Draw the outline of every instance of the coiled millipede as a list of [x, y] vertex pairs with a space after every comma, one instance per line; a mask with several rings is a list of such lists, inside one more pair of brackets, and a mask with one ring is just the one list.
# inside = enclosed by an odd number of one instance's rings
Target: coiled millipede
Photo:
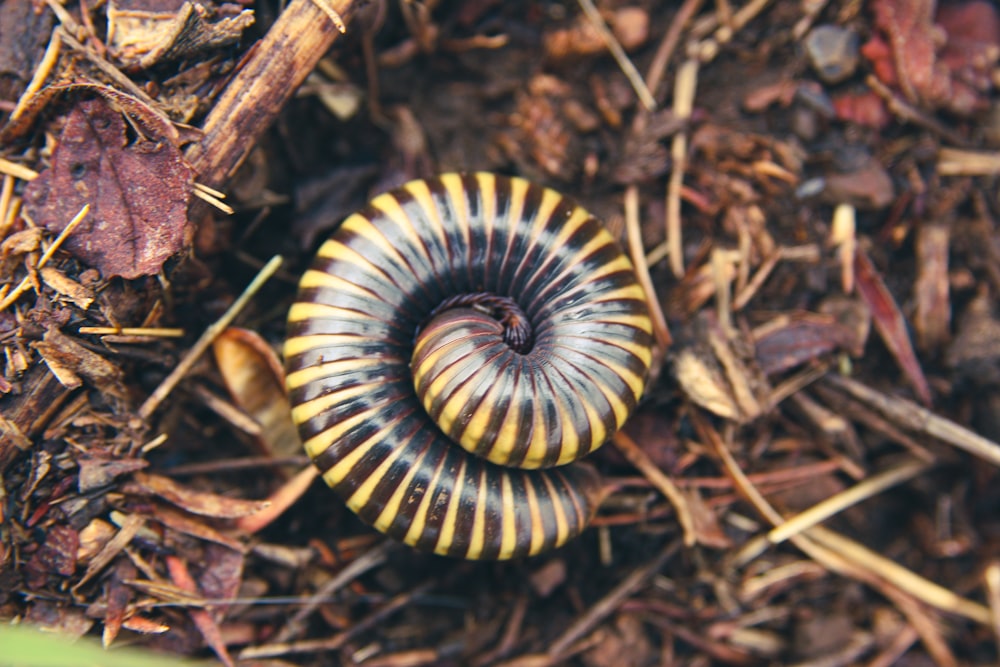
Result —
[[504, 559], [535, 554], [559, 546], [581, 532], [592, 517], [601, 494], [600, 479], [589, 465], [573, 462], [597, 448], [622, 425], [641, 396], [651, 361], [652, 329], [645, 299], [630, 263], [613, 238], [593, 216], [560, 194], [521, 179], [478, 173], [414, 181], [372, 200], [365, 208], [347, 218], [321, 249], [301, 280], [297, 302], [290, 309], [286, 344], [287, 383], [295, 420], [307, 450], [326, 481], [362, 519], [384, 533], [422, 550], [469, 559]]

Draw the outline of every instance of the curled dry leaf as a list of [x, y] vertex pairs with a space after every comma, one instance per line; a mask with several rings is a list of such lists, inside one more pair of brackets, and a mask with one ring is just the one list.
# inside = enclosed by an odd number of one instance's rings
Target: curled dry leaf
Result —
[[930, 405], [932, 401], [929, 385], [914, 351], [909, 335], [905, 319], [894, 298], [864, 250], [858, 249], [855, 255], [854, 265], [857, 290], [870, 309], [875, 326], [886, 346], [913, 387], [919, 400], [925, 405]]
[[191, 489], [163, 476], [141, 473], [137, 473], [126, 487], [127, 492], [155, 495], [193, 514], [218, 518], [234, 518], [248, 516], [265, 509], [270, 503], [263, 501], [252, 501], [236, 499]]
[[227, 388], [235, 403], [262, 428], [258, 442], [264, 454], [277, 458], [298, 455], [302, 450], [301, 440], [291, 417], [291, 408], [284, 389], [284, 372], [274, 350], [255, 332], [237, 328], [229, 328], [220, 335], [213, 344], [214, 356]]
[[763, 326], [756, 331], [754, 337], [757, 360], [765, 374], [769, 375], [785, 371], [838, 349], [845, 349], [856, 357], [862, 354], [864, 341], [857, 338], [852, 330], [839, 322], [833, 316], [811, 313], [798, 313], [793, 315], [780, 318]]
[[[244, 30], [255, 22], [252, 10], [240, 10], [232, 5], [225, 5], [217, 10], [207, 8], [203, 5], [175, 0], [112, 0], [107, 7], [108, 29], [107, 41], [111, 54], [125, 64], [145, 69], [159, 63], [188, 59], [226, 47], [239, 41]], [[216, 16], [234, 11], [233, 15]]]
[[728, 334], [712, 314], [706, 313], [696, 318], [689, 327], [680, 331], [673, 361], [675, 376], [686, 396], [695, 403], [717, 415], [741, 423], [750, 422], [767, 410], [770, 402], [770, 387], [754, 357], [754, 351], [747, 346], [752, 345], [745, 336]]
[[123, 377], [122, 370], [111, 362], [55, 329], [48, 329], [42, 341], [34, 342], [33, 347], [37, 350], [53, 373], [63, 385], [70, 389], [81, 385], [81, 376], [103, 392], [119, 398], [125, 398], [127, 394], [122, 383]]
[[118, 276], [134, 278], [159, 272], [164, 262], [188, 246], [191, 233], [186, 214], [194, 176], [174, 143], [164, 140], [155, 141], [140, 137], [130, 142], [123, 117], [102, 99], [90, 99], [78, 102], [70, 112], [52, 158], [52, 165], [25, 188], [25, 208], [35, 221], [53, 233], [59, 233], [85, 204], [91, 204], [91, 213], [66, 241], [64, 247], [76, 257], [99, 270], [105, 277]]

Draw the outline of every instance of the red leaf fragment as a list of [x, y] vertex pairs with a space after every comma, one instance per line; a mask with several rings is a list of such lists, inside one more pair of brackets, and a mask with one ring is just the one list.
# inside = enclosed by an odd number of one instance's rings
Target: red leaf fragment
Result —
[[28, 578], [31, 584], [43, 585], [48, 575], [56, 575], [62, 577], [69, 577], [75, 572], [77, 560], [77, 552], [79, 544], [79, 535], [77, 531], [67, 525], [55, 525], [47, 531], [45, 541], [28, 562], [27, 567], [35, 576]]
[[802, 313], [794, 316], [774, 327], [770, 328], [755, 339], [756, 358], [762, 369], [768, 375], [783, 372], [838, 349], [845, 349], [855, 356], [860, 356], [859, 343], [863, 345], [849, 328], [837, 322], [833, 316], [808, 313]]
[[965, 114], [973, 112], [985, 106], [987, 93], [993, 88], [990, 73], [1000, 57], [1000, 18], [992, 4], [980, 0], [949, 4], [936, 13], [937, 2], [933, 0], [879, 0], [871, 4], [878, 32], [862, 49], [862, 54], [871, 61], [876, 76], [886, 85], [897, 86], [910, 101]]
[[[209, 612], [204, 609], [197, 609], [193, 608], [186, 610], [207, 644], [227, 667], [233, 667], [234, 663], [228, 652], [222, 637], [220, 628]], [[187, 567], [186, 563], [176, 556], [167, 556], [166, 562], [172, 582], [179, 588], [190, 593], [199, 594], [197, 586]]]
[[123, 490], [130, 493], [155, 495], [191, 513], [216, 518], [234, 518], [252, 515], [268, 507], [270, 503], [266, 501], [243, 500], [195, 490], [162, 476], [136, 472], [132, 482], [124, 486]]
[[105, 277], [120, 276], [130, 279], [158, 273], [166, 260], [189, 246], [192, 230], [187, 218], [187, 209], [194, 176], [177, 147], [168, 141], [155, 141], [139, 137], [131, 144], [123, 117], [100, 98], [80, 101], [71, 111], [52, 157], [52, 165], [26, 187], [24, 200], [27, 211], [38, 223], [53, 233], [59, 233], [85, 204], [91, 204], [91, 213], [63, 244], [71, 254], [99, 270]]
[[913, 387], [920, 401], [929, 406], [932, 402], [930, 388], [915, 353], [907, 328], [905, 320], [895, 300], [863, 249], [858, 249], [855, 255], [854, 268], [858, 293], [870, 308], [875, 326], [888, 349]]

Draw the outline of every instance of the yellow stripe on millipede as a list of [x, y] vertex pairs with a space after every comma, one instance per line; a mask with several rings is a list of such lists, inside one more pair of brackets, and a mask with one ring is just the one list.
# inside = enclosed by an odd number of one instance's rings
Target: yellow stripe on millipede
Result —
[[455, 473], [455, 482], [452, 490], [452, 494], [447, 500], [448, 504], [440, 535], [434, 549], [434, 553], [447, 554], [454, 542], [457, 515], [464, 489], [465, 475], [468, 462], [467, 458], [463, 457], [459, 469]]
[[286, 385], [292, 389], [297, 389], [312, 381], [336, 375], [344, 372], [367, 369], [384, 364], [383, 360], [375, 358], [371, 359], [351, 358], [317, 364], [305, 367], [289, 373], [286, 377]]
[[444, 466], [440, 461], [434, 474], [423, 494], [420, 504], [415, 513], [411, 524], [406, 534], [403, 539], [404, 543], [411, 545], [416, 545], [423, 535], [433, 496], [438, 487], [441, 476], [444, 474]]
[[486, 505], [488, 486], [485, 477], [486, 468], [482, 468], [478, 482], [478, 495], [475, 504], [473, 525], [470, 534], [469, 546], [466, 552], [466, 558], [473, 560], [478, 560], [485, 549], [486, 543]]
[[531, 538], [529, 548], [529, 554], [533, 555], [539, 552], [543, 546], [545, 541], [545, 535], [544, 524], [539, 501], [536, 491], [530, 480], [524, 479], [524, 486], [526, 493], [529, 512], [531, 519]]
[[352, 429], [363, 424], [369, 419], [373, 418], [382, 408], [382, 406], [375, 406], [336, 424], [307, 440], [303, 444], [307, 454], [314, 460]]
[[517, 542], [517, 528], [514, 508], [517, 500], [514, 496], [509, 473], [505, 471], [502, 475], [501, 482], [501, 496], [502, 500], [501, 507], [502, 517], [501, 540], [500, 551], [497, 559], [506, 560], [513, 555]]
[[407, 472], [399, 483], [377, 519], [372, 525], [381, 532], [387, 532], [396, 516], [402, 511], [406, 493], [417, 473], [421, 470], [423, 461], [427, 454], [426, 448], [416, 459], [412, 461]]

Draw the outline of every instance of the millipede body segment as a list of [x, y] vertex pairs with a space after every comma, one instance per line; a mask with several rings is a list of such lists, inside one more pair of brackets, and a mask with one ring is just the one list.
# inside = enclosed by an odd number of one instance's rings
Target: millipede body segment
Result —
[[594, 217], [564, 196], [521, 179], [480, 173], [414, 181], [374, 199], [365, 208], [349, 217], [320, 249], [311, 268], [302, 277], [297, 301], [290, 309], [285, 354], [293, 414], [308, 452], [328, 483], [362, 519], [388, 535], [423, 550], [468, 559], [502, 559], [535, 554], [561, 545], [584, 529], [599, 503], [600, 480], [589, 465], [573, 462], [600, 446], [623, 424], [641, 396], [651, 360], [652, 330], [645, 299], [628, 260], [612, 237]]

